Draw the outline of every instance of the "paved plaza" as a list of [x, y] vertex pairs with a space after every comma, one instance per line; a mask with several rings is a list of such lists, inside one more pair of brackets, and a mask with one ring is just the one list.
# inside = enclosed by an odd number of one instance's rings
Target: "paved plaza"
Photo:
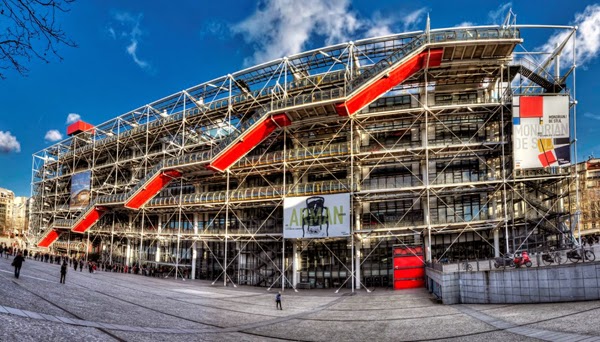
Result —
[[350, 291], [316, 290], [284, 291], [283, 296], [283, 310], [276, 310], [274, 301], [276, 290], [255, 287], [214, 285], [210, 282], [152, 278], [139, 275], [100, 272], [92, 273], [69, 270], [66, 284], [59, 284], [59, 266], [27, 259], [18, 280], [14, 278], [10, 260], [3, 257], [0, 261], [0, 341], [307, 341], [403, 341], [426, 340], [469, 341], [600, 341], [600, 301], [528, 305], [444, 305], [436, 303], [425, 289], [401, 291], [378, 289], [370, 293], [360, 291], [353, 295]]

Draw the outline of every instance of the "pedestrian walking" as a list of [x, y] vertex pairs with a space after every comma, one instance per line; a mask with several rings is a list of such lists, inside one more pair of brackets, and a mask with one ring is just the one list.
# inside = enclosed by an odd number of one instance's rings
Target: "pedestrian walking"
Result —
[[20, 275], [20, 272], [24, 259], [21, 253], [19, 252], [12, 262], [12, 264], [11, 265], [15, 267], [14, 276], [18, 279]]
[[66, 261], [66, 259], [61, 266], [60, 273], [60, 283], [65, 284], [66, 277], [68, 265]]
[[282, 300], [281, 292], [278, 292], [276, 295], [275, 299], [276, 303], [276, 309], [281, 310], [282, 310], [281, 298]]

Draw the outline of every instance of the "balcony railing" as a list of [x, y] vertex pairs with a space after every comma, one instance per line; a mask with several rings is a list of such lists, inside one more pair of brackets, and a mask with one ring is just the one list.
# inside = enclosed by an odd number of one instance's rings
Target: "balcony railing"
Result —
[[[303, 196], [334, 193], [346, 192], [350, 191], [347, 180], [340, 180], [338, 181], [326, 181], [303, 184], [293, 185], [287, 187], [287, 196]], [[243, 201], [267, 199], [280, 198], [284, 195], [282, 186], [275, 186], [271, 187], [260, 187], [230, 191], [229, 196], [229, 201]], [[227, 198], [227, 191], [216, 191], [197, 194], [181, 195], [181, 201], [182, 205], [204, 204], [211, 203], [224, 203]], [[171, 196], [169, 197], [161, 197], [152, 199], [149, 203], [149, 207], [172, 206], [180, 205], [180, 196]]]

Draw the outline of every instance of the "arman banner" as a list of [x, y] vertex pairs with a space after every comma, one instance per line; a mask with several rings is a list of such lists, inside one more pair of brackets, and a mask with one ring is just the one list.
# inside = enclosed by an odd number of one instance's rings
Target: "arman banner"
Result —
[[569, 95], [548, 95], [546, 96], [513, 96], [513, 136], [514, 168], [519, 170], [558, 166], [569, 166], [571, 161], [570, 154], [570, 126]]
[[300, 197], [290, 197], [284, 199], [284, 238], [314, 238], [337, 237], [345, 237], [350, 235], [350, 222], [351, 218], [350, 209], [350, 196], [348, 192], [342, 194]]

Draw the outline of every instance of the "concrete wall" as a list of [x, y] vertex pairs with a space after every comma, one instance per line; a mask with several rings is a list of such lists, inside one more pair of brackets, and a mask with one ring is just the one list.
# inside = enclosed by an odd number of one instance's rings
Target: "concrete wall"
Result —
[[459, 273], [455, 272], [449, 273], [444, 273], [441, 271], [430, 268], [426, 268], [426, 287], [439, 299], [445, 304], [456, 304], [460, 303]]
[[537, 303], [588, 300], [600, 300], [600, 262], [595, 262], [530, 268], [511, 268], [489, 271], [444, 273], [430, 268], [426, 268], [427, 284], [429, 290], [441, 299], [444, 304], [471, 303], [485, 304], [490, 303]]

